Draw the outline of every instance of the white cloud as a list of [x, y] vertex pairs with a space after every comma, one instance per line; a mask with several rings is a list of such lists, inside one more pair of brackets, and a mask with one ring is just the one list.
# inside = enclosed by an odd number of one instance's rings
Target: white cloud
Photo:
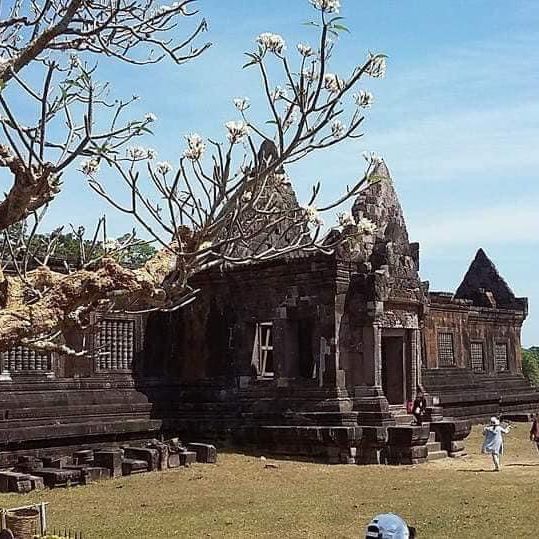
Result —
[[484, 180], [495, 174], [506, 174], [518, 171], [519, 174], [535, 173], [539, 168], [539, 153], [537, 149], [537, 126], [539, 122], [539, 105], [536, 101], [479, 110], [463, 110], [457, 113], [450, 112], [419, 119], [380, 133], [375, 132], [368, 134], [369, 145], [388, 157], [389, 164], [395, 163], [395, 171], [414, 180], [438, 181], [457, 180], [469, 181], [480, 174]]
[[440, 212], [409, 219], [409, 230], [414, 241], [419, 241], [423, 248], [431, 255], [437, 251], [453, 247], [501, 245], [539, 245], [539, 200], [534, 203], [527, 201], [524, 205], [516, 201], [505, 206], [463, 211], [453, 211], [445, 214]]

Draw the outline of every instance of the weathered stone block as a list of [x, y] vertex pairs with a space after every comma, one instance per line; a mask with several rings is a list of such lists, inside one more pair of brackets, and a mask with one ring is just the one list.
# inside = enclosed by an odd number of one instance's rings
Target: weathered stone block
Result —
[[179, 453], [170, 453], [168, 456], [168, 468], [175, 468], [180, 466], [180, 458]]
[[387, 428], [388, 434], [388, 446], [409, 446], [422, 445], [426, 444], [430, 434], [429, 425], [423, 425], [421, 426], [392, 426]]
[[62, 456], [60, 457], [43, 457], [43, 466], [50, 468], [62, 468], [67, 465], [72, 463], [71, 457], [67, 456]]
[[43, 462], [42, 460], [32, 456], [22, 456], [18, 458], [16, 467], [16, 471], [23, 473], [30, 473], [34, 470], [43, 468]]
[[149, 447], [156, 450], [158, 453], [158, 470], [164, 470], [168, 468], [169, 446], [156, 440], [155, 440], [148, 444], [148, 448]]
[[188, 467], [192, 464], [196, 463], [197, 461], [197, 453], [193, 451], [186, 451], [178, 453], [180, 465]]
[[148, 462], [140, 459], [124, 458], [122, 462], [122, 471], [123, 475], [131, 475], [137, 473], [142, 473], [148, 471]]
[[110, 470], [111, 477], [118, 477], [122, 475], [122, 450], [118, 448], [113, 448], [109, 449], [105, 449], [94, 452], [94, 465], [100, 467], [104, 467]]
[[110, 470], [103, 467], [89, 466], [86, 470], [83, 476], [85, 484], [102, 480], [109, 479], [111, 475]]
[[150, 448], [124, 447], [124, 457], [128, 459], [142, 460], [146, 462], [148, 471], [153, 471], [159, 469], [159, 453], [158, 449]]
[[427, 446], [413, 446], [409, 447], [397, 446], [388, 446], [387, 451], [387, 463], [396, 465], [399, 464], [407, 465], [420, 463], [426, 461], [428, 454]]
[[458, 440], [456, 441], [451, 441], [450, 444], [450, 453], [454, 453], [465, 450], [465, 442], [462, 440]]
[[81, 473], [81, 483], [85, 485], [96, 481], [110, 478], [111, 474], [108, 468], [101, 467], [97, 467], [92, 465], [84, 464], [71, 464], [73, 465], [68, 465], [63, 469], [68, 469], [79, 470]]
[[16, 472], [3, 471], [5, 472], [0, 472], [0, 492], [14, 492], [25, 493], [30, 492], [33, 488], [30, 475]]
[[217, 459], [217, 451], [214, 445], [201, 443], [191, 443], [187, 445], [188, 452], [192, 451], [196, 453], [196, 461], [203, 463], [216, 463]]
[[73, 464], [88, 464], [92, 462], [94, 457], [94, 451], [90, 449], [91, 450], [82, 450], [74, 452], [72, 457], [73, 459]]
[[81, 470], [73, 469], [65, 469], [44, 467], [40, 470], [36, 470], [34, 474], [43, 478], [44, 483], [48, 488], [62, 487], [74, 485], [81, 483], [82, 474]]

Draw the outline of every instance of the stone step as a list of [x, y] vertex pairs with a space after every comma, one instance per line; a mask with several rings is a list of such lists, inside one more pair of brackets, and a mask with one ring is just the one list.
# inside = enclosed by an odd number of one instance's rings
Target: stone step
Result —
[[426, 445], [428, 446], [427, 447], [429, 454], [432, 453], [437, 452], [441, 450], [441, 443], [439, 442], [435, 442], [429, 441]]
[[122, 475], [131, 475], [137, 473], [142, 473], [148, 471], [148, 464], [146, 461], [137, 459], [125, 458], [122, 462]]
[[427, 458], [428, 461], [439, 460], [437, 459], [447, 458], [448, 456], [447, 451], [443, 450], [439, 450], [441, 451], [429, 452]]
[[408, 414], [399, 414], [393, 416], [395, 420], [397, 425], [409, 425], [413, 422], [415, 421], [413, 416]]

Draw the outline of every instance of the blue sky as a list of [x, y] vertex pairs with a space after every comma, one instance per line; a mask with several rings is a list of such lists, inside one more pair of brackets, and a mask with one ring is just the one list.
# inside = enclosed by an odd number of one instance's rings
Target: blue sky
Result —
[[[322, 198], [331, 199], [363, 172], [362, 150], [372, 150], [384, 156], [391, 170], [406, 215], [411, 239], [421, 243], [421, 276], [431, 282], [431, 290], [455, 291], [478, 247], [483, 247], [517, 295], [530, 298], [530, 315], [523, 332], [524, 345], [539, 344], [539, 179], [539, 98], [539, 3], [534, 0], [497, 1], [493, 0], [342, 0], [342, 13], [351, 32], [340, 37], [331, 70], [345, 75], [369, 50], [389, 54], [389, 69], [385, 80], [368, 80], [375, 102], [364, 125], [365, 137], [314, 157], [290, 169], [300, 200], [307, 198], [310, 184], [320, 179], [323, 183]], [[143, 69], [103, 66], [102, 77], [110, 79], [118, 95], [140, 94], [141, 98], [132, 114], [156, 113], [155, 138], [146, 143], [159, 151], [159, 158], [176, 162], [184, 146], [183, 135], [195, 131], [205, 136], [224, 138], [224, 122], [237, 118], [231, 99], [248, 95], [256, 108], [262, 93], [254, 72], [242, 70], [243, 52], [253, 49], [255, 36], [264, 31], [280, 33], [287, 42], [290, 55], [296, 55], [295, 43], [316, 39], [311, 29], [301, 24], [315, 14], [306, 0], [199, 0], [199, 8], [210, 24], [207, 38], [215, 44], [202, 58], [185, 66], [162, 65]], [[122, 233], [131, 225], [93, 197], [76, 171], [65, 180], [66, 187], [50, 217], [50, 222], [90, 223], [106, 210], [112, 232]]]

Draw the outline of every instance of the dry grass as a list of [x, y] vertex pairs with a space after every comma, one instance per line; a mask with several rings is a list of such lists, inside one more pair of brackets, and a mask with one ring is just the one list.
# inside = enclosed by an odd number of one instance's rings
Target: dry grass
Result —
[[365, 524], [379, 511], [396, 511], [416, 526], [421, 538], [537, 537], [537, 522], [533, 518], [539, 503], [538, 475], [539, 471], [539, 456], [534, 445], [527, 441], [527, 425], [518, 425], [507, 439], [504, 467], [502, 473], [492, 473], [490, 459], [479, 454], [481, 436], [480, 429], [475, 429], [467, 444], [470, 457], [458, 460], [448, 459], [412, 467], [364, 466], [332, 466], [279, 460], [277, 469], [266, 469], [258, 458], [234, 454], [221, 455], [218, 465], [196, 465], [191, 468], [127, 477], [88, 486], [42, 492], [26, 496], [0, 494], [0, 506], [16, 506], [30, 501], [43, 500], [50, 502], [50, 520], [53, 525], [77, 528], [85, 532], [84, 538], [121, 538], [228, 537], [238, 538], [265, 537], [361, 537]]

